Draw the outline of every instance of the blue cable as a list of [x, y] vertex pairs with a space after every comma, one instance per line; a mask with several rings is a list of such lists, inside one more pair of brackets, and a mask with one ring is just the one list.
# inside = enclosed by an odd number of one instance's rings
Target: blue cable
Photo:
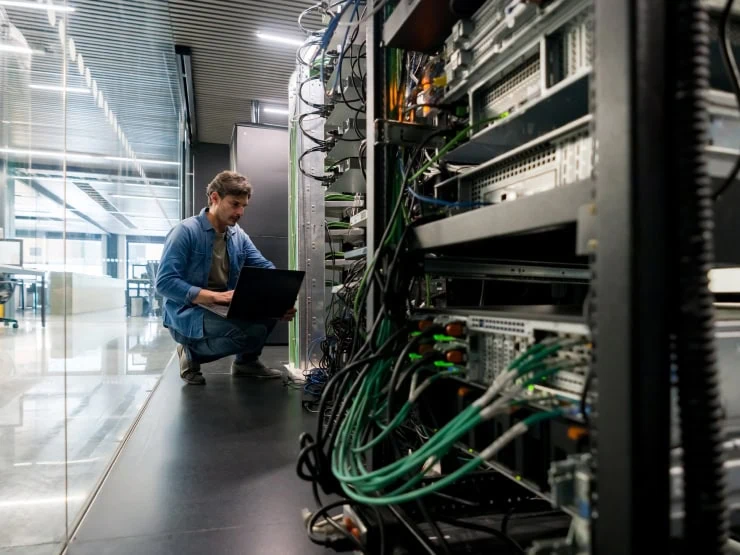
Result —
[[420, 201], [429, 204], [451, 208], [473, 208], [490, 205], [493, 203], [481, 202], [467, 202], [463, 201], [457, 202], [447, 201], [422, 195], [413, 190], [411, 187], [407, 187], [407, 191], [411, 196]]

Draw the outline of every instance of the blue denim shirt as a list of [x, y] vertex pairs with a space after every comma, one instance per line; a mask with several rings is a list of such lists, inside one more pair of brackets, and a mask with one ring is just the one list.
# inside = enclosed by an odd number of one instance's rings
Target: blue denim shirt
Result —
[[[167, 235], [156, 280], [156, 291], [165, 298], [164, 311], [164, 325], [189, 338], [203, 338], [203, 309], [193, 304], [196, 297], [207, 285], [211, 264], [215, 231], [206, 215], [207, 209], [203, 209], [199, 215], [186, 219], [173, 228]], [[265, 268], [275, 268], [274, 264], [265, 258], [242, 229], [237, 225], [227, 227], [226, 236], [227, 249], [229, 257], [229, 275], [227, 287], [230, 291], [234, 289], [242, 265]]]

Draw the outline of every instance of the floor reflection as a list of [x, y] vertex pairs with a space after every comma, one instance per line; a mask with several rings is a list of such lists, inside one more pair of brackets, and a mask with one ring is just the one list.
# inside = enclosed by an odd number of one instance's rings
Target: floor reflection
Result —
[[11, 553], [54, 553], [72, 525], [173, 354], [174, 343], [158, 319], [126, 318], [122, 311], [48, 318], [46, 329], [34, 318], [22, 319], [20, 329], [0, 328], [0, 511], [0, 553], [15, 546]]

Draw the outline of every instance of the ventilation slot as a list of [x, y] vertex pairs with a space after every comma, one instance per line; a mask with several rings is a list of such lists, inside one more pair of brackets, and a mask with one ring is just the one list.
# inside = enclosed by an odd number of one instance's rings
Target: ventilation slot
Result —
[[478, 104], [480, 106], [478, 115], [480, 119], [490, 118], [515, 109], [519, 106], [541, 94], [540, 81], [540, 62], [539, 53], [519, 66], [503, 79], [489, 88], [479, 97]]

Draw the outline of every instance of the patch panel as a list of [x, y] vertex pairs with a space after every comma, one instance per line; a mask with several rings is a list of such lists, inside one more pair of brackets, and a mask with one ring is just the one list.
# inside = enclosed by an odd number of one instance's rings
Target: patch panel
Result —
[[[576, 310], [553, 309], [549, 318], [527, 313], [525, 307], [516, 314], [484, 310], [473, 311], [446, 309], [441, 312], [423, 312], [417, 316], [422, 321], [444, 326], [446, 335], [435, 336], [434, 348], [443, 352], [465, 352], [466, 379], [482, 385], [489, 385], [506, 370], [513, 361], [538, 342], [561, 342], [564, 347], [552, 355], [555, 364], [562, 364], [564, 368], [532, 388], [535, 395], [541, 389], [565, 399], [579, 400], [585, 383], [586, 375], [591, 358], [591, 347], [587, 328]], [[450, 361], [463, 364], [461, 360]], [[454, 326], [454, 333], [449, 332]]]

